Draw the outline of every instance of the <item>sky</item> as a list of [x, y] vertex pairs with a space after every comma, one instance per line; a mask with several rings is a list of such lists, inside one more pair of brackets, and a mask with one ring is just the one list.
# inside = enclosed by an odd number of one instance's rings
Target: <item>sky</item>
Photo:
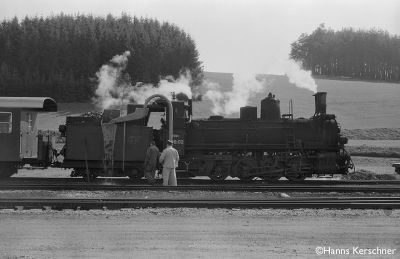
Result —
[[110, 13], [119, 17], [123, 12], [132, 16], [154, 18], [173, 23], [185, 30], [195, 41], [205, 71], [218, 72], [280, 74], [284, 73], [284, 66], [289, 57], [290, 45], [303, 33], [310, 33], [322, 23], [328, 28], [339, 30], [346, 27], [352, 27], [356, 29], [369, 29], [373, 28], [386, 30], [391, 34], [400, 35], [400, 0], [246, 0], [0, 0], [0, 19], [10, 19], [15, 16], [22, 18], [26, 16], [45, 16], [57, 14], [61, 12], [68, 14], [90, 14], [104, 16]]

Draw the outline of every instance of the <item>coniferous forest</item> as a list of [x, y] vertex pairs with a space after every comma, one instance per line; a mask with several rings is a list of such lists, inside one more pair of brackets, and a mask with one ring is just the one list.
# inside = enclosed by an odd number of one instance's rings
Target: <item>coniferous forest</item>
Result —
[[291, 44], [290, 58], [301, 63], [304, 69], [311, 70], [313, 75], [336, 76], [347, 77], [364, 80], [375, 80], [395, 82], [400, 81], [400, 37], [391, 35], [386, 31], [372, 29], [367, 31], [363, 30], [356, 30], [349, 28], [338, 31], [328, 29], [322, 24], [310, 34], [302, 34], [296, 41]]
[[49, 96], [55, 98], [58, 102], [85, 101], [91, 98], [96, 87], [96, 73], [102, 65], [108, 62], [112, 57], [125, 51], [130, 51], [131, 55], [127, 68], [132, 84], [139, 82], [157, 84], [161, 77], [171, 75], [176, 78], [183, 71], [190, 71], [194, 85], [202, 83], [203, 73], [197, 49], [193, 40], [189, 35], [175, 25], [151, 19], [133, 17], [123, 14], [120, 18], [109, 15], [105, 17], [97, 17], [90, 15], [69, 15], [61, 14], [49, 17], [27, 17], [21, 20], [14, 18], [10, 20], [4, 20], [0, 25], [0, 96]]

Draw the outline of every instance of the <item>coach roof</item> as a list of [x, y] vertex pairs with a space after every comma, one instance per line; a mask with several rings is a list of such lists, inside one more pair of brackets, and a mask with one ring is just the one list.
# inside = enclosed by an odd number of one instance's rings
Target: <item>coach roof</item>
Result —
[[40, 111], [45, 111], [52, 112], [57, 111], [57, 105], [54, 99], [47, 97], [0, 97], [0, 107], [3, 108], [16, 108], [33, 110]]

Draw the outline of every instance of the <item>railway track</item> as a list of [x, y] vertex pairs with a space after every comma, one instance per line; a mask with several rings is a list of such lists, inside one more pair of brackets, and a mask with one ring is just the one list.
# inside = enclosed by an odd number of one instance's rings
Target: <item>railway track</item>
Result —
[[284, 185], [270, 184], [255, 185], [247, 184], [237, 185], [239, 184], [209, 185], [180, 185], [176, 187], [169, 187], [158, 185], [136, 184], [115, 184], [111, 183], [95, 184], [74, 183], [66, 184], [54, 184], [18, 183], [0, 183], [0, 190], [47, 190], [58, 191], [65, 190], [88, 191], [136, 191], [141, 190], [164, 191], [176, 190], [179, 191], [220, 191], [255, 192], [329, 192], [358, 192], [395, 193], [400, 193], [400, 185], [321, 185], [291, 184]]
[[[83, 182], [82, 178], [70, 178], [72, 177], [60, 178], [22, 177], [11, 177], [13, 178], [1, 179], [0, 184], [17, 183], [54, 183], [67, 184], [71, 183], [88, 184], [114, 183], [115, 184], [133, 184], [128, 178], [98, 178], [90, 183]], [[267, 184], [274, 185], [284, 185], [299, 184], [297, 183], [286, 180], [282, 180], [272, 183], [264, 182], [260, 180], [256, 180], [249, 182], [245, 182], [234, 179], [216, 182], [209, 179], [193, 178], [178, 178], [178, 184], [189, 185], [193, 184], [200, 185], [244, 185], [242, 184], [251, 185], [263, 185]], [[330, 180], [322, 179], [320, 180], [308, 179], [301, 183], [309, 185], [345, 185], [349, 184], [354, 185], [363, 185], [367, 184], [374, 185], [384, 185], [389, 184], [400, 185], [400, 180]], [[145, 178], [134, 182], [136, 184], [147, 184]], [[162, 183], [159, 178], [159, 183]]]
[[179, 207], [192, 208], [283, 208], [287, 209], [306, 208], [314, 208], [318, 209], [322, 208], [341, 209], [400, 209], [400, 197], [340, 197], [336, 198], [304, 198], [286, 199], [264, 200], [234, 200], [204, 199], [200, 200], [186, 199], [0, 199], [0, 209], [16, 209], [20, 210], [27, 209], [44, 209], [48, 210], [53, 209], [57, 210], [68, 209], [80, 209], [84, 210], [97, 209], [145, 208], [175, 208]]

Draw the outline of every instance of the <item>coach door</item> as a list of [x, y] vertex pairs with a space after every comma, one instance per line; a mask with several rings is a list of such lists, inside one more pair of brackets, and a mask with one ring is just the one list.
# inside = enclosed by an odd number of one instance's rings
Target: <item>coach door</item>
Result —
[[20, 115], [18, 110], [14, 109], [0, 108], [0, 162], [14, 162], [20, 160], [19, 153], [20, 147], [19, 140], [20, 136], [19, 131], [19, 123]]
[[21, 142], [20, 152], [21, 158], [37, 158], [38, 141], [38, 137], [36, 121], [37, 114], [36, 112], [28, 111], [21, 111]]

